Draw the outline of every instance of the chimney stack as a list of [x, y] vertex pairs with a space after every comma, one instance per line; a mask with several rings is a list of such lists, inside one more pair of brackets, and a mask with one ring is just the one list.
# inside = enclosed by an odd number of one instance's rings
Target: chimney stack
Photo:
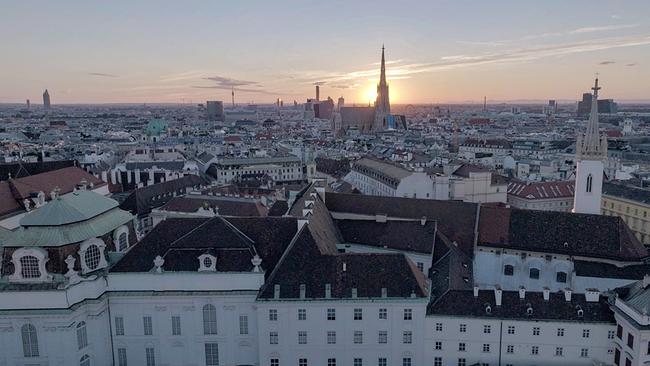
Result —
[[544, 287], [543, 290], [543, 297], [545, 301], [549, 301], [550, 297], [550, 289], [548, 287]]
[[495, 300], [495, 305], [497, 306], [501, 306], [502, 302], [502, 289], [498, 286], [496, 286], [494, 290]]
[[475, 298], [478, 297], [479, 293], [479, 288], [478, 286], [474, 286], [473, 289], [473, 294]]
[[564, 291], [564, 296], [566, 301], [569, 302], [571, 301], [572, 295], [572, 290], [569, 288], [565, 288]]
[[645, 274], [642, 280], [642, 285], [645, 290], [650, 284], [650, 276], [649, 274]]
[[519, 299], [521, 300], [525, 299], [526, 290], [524, 286], [520, 287], [519, 292]]

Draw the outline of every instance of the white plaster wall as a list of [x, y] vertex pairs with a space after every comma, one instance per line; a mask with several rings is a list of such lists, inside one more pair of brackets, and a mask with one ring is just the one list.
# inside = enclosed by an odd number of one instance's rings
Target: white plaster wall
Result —
[[[430, 365], [423, 359], [424, 345], [424, 330], [422, 326], [425, 315], [426, 300], [416, 299], [412, 300], [377, 299], [370, 301], [319, 301], [289, 302], [263, 301], [258, 303], [258, 310], [260, 357], [260, 365], [269, 365], [269, 360], [273, 357], [280, 358], [280, 365], [297, 365], [299, 358], [307, 358], [310, 366], [327, 366], [327, 358], [336, 358], [338, 365], [353, 365], [353, 358], [363, 358], [363, 365], [376, 365], [378, 357], [386, 357], [389, 365], [402, 365], [402, 357], [412, 357], [412, 365]], [[388, 331], [388, 344], [378, 344], [378, 330]], [[277, 331], [279, 336], [279, 345], [268, 344], [270, 331]], [[307, 345], [298, 345], [298, 331], [307, 331]], [[413, 332], [412, 344], [402, 344], [405, 329]], [[353, 344], [353, 337], [356, 330], [363, 332], [363, 344]], [[336, 331], [336, 344], [327, 344], [327, 331]], [[413, 312], [413, 320], [403, 320], [403, 308], [411, 308]], [[354, 320], [353, 314], [354, 308], [363, 308], [363, 320]], [[268, 315], [268, 309], [278, 309], [278, 321], [270, 321]], [[336, 320], [327, 320], [327, 308], [336, 308]], [[378, 317], [379, 308], [387, 308], [388, 319], [382, 321]], [[307, 319], [299, 322], [297, 313], [299, 308], [306, 309]]]

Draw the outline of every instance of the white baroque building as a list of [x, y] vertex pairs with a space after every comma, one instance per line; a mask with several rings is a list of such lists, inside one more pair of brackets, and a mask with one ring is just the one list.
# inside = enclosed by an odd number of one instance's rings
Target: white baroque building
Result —
[[[623, 289], [644, 277], [648, 253], [618, 217], [515, 210], [466, 202], [325, 193], [323, 182], [317, 180], [299, 195], [284, 217], [206, 217], [166, 218], [136, 243], [132, 215], [118, 208], [116, 201], [85, 190], [58, 197], [24, 216], [17, 231], [0, 233], [2, 268], [0, 280], [0, 366], [12, 365], [230, 365], [364, 366], [469, 365], [576, 365], [613, 364], [619, 342], [615, 340], [617, 325], [632, 333], [634, 325], [617, 309], [625, 309]], [[644, 357], [629, 357], [638, 366]]]

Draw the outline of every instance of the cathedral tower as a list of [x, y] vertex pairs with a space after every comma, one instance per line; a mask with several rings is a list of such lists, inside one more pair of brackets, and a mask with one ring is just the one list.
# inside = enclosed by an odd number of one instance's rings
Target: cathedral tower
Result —
[[604, 166], [604, 161], [607, 157], [607, 143], [606, 136], [599, 133], [598, 109], [598, 90], [601, 89], [598, 85], [598, 79], [595, 79], [595, 85], [592, 89], [593, 93], [589, 122], [585, 133], [577, 135], [576, 146], [576, 153], [577, 163], [573, 212], [578, 213], [600, 214]]
[[375, 114], [373, 130], [381, 130], [385, 128], [387, 123], [386, 120], [386, 116], [390, 113], [389, 90], [386, 78], [386, 72], [384, 50], [384, 46], [382, 45], [381, 65], [380, 76], [380, 80], [377, 86], [377, 95], [375, 105]]

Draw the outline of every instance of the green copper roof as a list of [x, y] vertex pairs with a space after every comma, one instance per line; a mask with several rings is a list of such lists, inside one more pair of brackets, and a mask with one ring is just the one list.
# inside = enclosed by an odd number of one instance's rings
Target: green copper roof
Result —
[[84, 221], [64, 225], [54, 226], [22, 226], [4, 239], [4, 247], [27, 247], [31, 246], [40, 247], [50, 247], [61, 246], [73, 243], [81, 242], [90, 238], [97, 237], [104, 235], [127, 223], [133, 219], [133, 215], [116, 207], [108, 211]]
[[158, 136], [167, 129], [167, 125], [166, 122], [160, 119], [153, 119], [148, 122], [148, 123], [144, 131], [146, 135], [153, 136]]
[[87, 220], [110, 210], [118, 206], [118, 202], [114, 200], [91, 191], [80, 190], [59, 197], [47, 203], [42, 207], [28, 213], [20, 221], [20, 226], [60, 226]]

